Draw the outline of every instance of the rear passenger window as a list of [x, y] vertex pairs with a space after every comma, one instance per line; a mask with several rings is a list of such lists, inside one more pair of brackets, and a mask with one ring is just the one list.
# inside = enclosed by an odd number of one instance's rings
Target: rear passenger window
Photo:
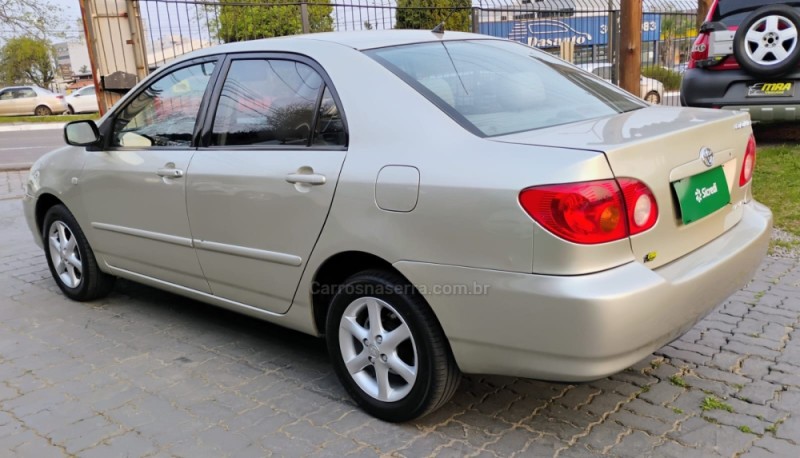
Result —
[[237, 60], [232, 62], [222, 89], [212, 129], [211, 145], [218, 146], [262, 145], [285, 145], [308, 146], [315, 131], [315, 113], [319, 104], [320, 94], [324, 84], [319, 74], [309, 66], [299, 62], [284, 60]]
[[344, 146], [346, 143], [346, 135], [343, 121], [339, 109], [327, 86], [324, 90], [317, 116], [316, 126], [313, 144], [321, 146]]

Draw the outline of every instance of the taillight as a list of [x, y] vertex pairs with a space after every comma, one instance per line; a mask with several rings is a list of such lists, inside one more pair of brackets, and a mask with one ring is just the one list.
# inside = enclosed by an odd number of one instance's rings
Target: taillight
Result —
[[700, 33], [695, 40], [691, 48], [690, 59], [686, 68], [697, 68], [697, 62], [702, 61], [707, 61], [709, 56], [709, 45], [710, 37], [708, 33]]
[[618, 181], [613, 179], [576, 183], [539, 186], [525, 189], [519, 195], [520, 204], [529, 215], [547, 230], [564, 239], [575, 243], [586, 244], [598, 244], [622, 239], [630, 235], [642, 232], [652, 227], [656, 223], [658, 209], [652, 192], [642, 183], [637, 180], [625, 178]]
[[56, 95], [56, 98], [60, 100], [64, 99], [64, 96], [62, 95]]
[[630, 178], [620, 178], [618, 181], [622, 190], [627, 210], [628, 224], [630, 235], [634, 235], [645, 231], [653, 227], [657, 219], [658, 213], [658, 209], [655, 198], [650, 189], [643, 183], [637, 180]]
[[750, 182], [752, 178], [755, 165], [756, 155], [756, 144], [754, 136], [750, 135], [743, 160], [739, 183], [740, 186], [744, 186]]

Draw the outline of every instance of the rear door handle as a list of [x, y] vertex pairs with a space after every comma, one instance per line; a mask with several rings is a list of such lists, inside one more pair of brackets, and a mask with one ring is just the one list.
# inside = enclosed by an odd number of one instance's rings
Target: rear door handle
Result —
[[310, 174], [292, 173], [286, 176], [286, 182], [294, 184], [304, 184], [317, 186], [318, 185], [322, 185], [326, 183], [326, 176], [319, 174]]
[[180, 169], [170, 168], [160, 168], [156, 172], [158, 176], [170, 178], [180, 178], [184, 176], [184, 171]]

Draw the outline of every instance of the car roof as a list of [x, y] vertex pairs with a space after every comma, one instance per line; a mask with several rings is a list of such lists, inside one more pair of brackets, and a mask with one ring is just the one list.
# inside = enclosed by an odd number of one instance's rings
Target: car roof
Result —
[[364, 31], [329, 32], [289, 36], [246, 41], [224, 44], [189, 53], [179, 60], [184, 60], [223, 53], [244, 52], [255, 52], [275, 50], [290, 50], [293, 44], [308, 43], [308, 41], [319, 41], [337, 44], [357, 50], [362, 50], [417, 43], [473, 39], [492, 40], [499, 40], [501, 39], [485, 35], [462, 32], [446, 31], [440, 34], [425, 30], [368, 30]]

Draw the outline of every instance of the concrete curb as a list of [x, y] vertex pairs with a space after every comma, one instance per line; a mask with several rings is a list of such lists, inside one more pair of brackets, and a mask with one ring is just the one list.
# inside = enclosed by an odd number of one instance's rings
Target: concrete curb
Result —
[[0, 172], [21, 171], [26, 171], [30, 169], [33, 163], [9, 163], [7, 164], [0, 164]]
[[63, 129], [66, 123], [55, 122], [57, 123], [18, 123], [0, 124], [0, 132], [13, 132], [26, 131], [49, 130], [56, 130]]

